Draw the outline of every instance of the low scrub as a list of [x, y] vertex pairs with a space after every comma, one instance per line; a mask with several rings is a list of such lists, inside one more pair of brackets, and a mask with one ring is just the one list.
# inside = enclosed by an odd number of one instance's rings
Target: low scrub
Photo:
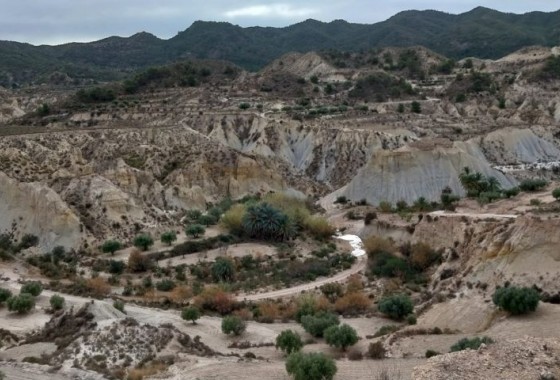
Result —
[[414, 307], [412, 302], [410, 298], [406, 295], [402, 294], [403, 295], [395, 295], [383, 298], [379, 303], [378, 308], [381, 313], [385, 314], [389, 317], [396, 320], [401, 320], [413, 312]]
[[491, 338], [484, 336], [485, 337], [465, 338], [462, 339], [450, 347], [450, 352], [455, 352], [470, 349], [476, 350], [483, 344], [490, 344], [495, 342]]

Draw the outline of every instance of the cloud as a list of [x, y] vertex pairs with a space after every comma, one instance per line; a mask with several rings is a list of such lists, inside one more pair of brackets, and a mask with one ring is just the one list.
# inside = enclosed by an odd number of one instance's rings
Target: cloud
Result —
[[249, 17], [253, 17], [257, 18], [264, 17], [270, 17], [289, 18], [306, 17], [318, 12], [317, 10], [310, 8], [296, 8], [289, 4], [285, 4], [277, 3], [279, 4], [261, 5], [251, 6], [232, 10], [225, 12], [224, 16], [228, 18]]

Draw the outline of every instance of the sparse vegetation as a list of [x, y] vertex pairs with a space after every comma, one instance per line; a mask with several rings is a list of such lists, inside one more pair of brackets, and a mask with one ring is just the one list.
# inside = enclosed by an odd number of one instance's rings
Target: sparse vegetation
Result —
[[9, 311], [14, 311], [19, 314], [25, 314], [32, 310], [35, 306], [35, 300], [32, 294], [26, 293], [22, 293], [11, 297], [7, 300], [7, 306]]
[[146, 234], [142, 234], [137, 236], [136, 236], [133, 241], [134, 246], [145, 251], [146, 251], [154, 244], [154, 240], [153, 239], [150, 235]]
[[476, 350], [483, 344], [490, 344], [495, 342], [492, 339], [486, 336], [482, 336], [484, 337], [464, 338], [462, 339], [450, 347], [450, 352], [455, 352], [470, 349]]
[[314, 315], [305, 315], [301, 317], [301, 323], [306, 332], [310, 334], [315, 337], [323, 337], [324, 333], [329, 327], [338, 325], [340, 322], [338, 317], [334, 314], [326, 312], [321, 312]]
[[56, 295], [51, 296], [50, 300], [49, 300], [52, 310], [60, 310], [64, 308], [65, 302], [65, 298], [59, 295], [55, 294]]
[[36, 281], [31, 281], [33, 282], [28, 282], [23, 285], [20, 290], [20, 293], [26, 293], [31, 295], [35, 297], [39, 296], [42, 292], [43, 288], [41, 283]]
[[334, 325], [327, 328], [324, 332], [324, 336], [327, 343], [332, 346], [339, 348], [344, 352], [348, 347], [357, 343], [358, 337], [356, 332], [353, 328], [346, 324], [343, 324], [339, 326]]

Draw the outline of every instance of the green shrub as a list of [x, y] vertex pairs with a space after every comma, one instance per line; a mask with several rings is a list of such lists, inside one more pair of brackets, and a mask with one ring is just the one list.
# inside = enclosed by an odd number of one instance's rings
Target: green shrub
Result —
[[246, 322], [237, 316], [228, 316], [223, 318], [222, 322], [221, 327], [223, 333], [228, 335], [233, 334], [237, 336], [241, 335], [247, 328]]
[[414, 113], [420, 114], [422, 111], [420, 103], [416, 101], [413, 101], [411, 104], [411, 111]]
[[343, 351], [345, 351], [347, 347], [351, 346], [357, 343], [358, 337], [356, 331], [350, 325], [345, 324], [338, 326], [331, 326], [324, 331], [324, 336], [327, 343], [331, 346], [339, 348]]
[[425, 353], [425, 357], [428, 358], [434, 357], [435, 356], [440, 355], [440, 353], [434, 350], [428, 349]]
[[123, 261], [119, 260], [110, 260], [108, 265], [108, 269], [109, 273], [118, 275], [123, 273], [126, 267], [126, 265]]
[[374, 335], [374, 337], [378, 337], [390, 334], [400, 329], [398, 326], [394, 325], [383, 325]]
[[411, 325], [416, 325], [417, 321], [417, 317], [413, 314], [409, 314], [406, 319], [408, 324]]
[[183, 320], [188, 320], [192, 322], [194, 324], [196, 324], [196, 319], [197, 321], [200, 317], [200, 312], [198, 308], [194, 307], [190, 307], [184, 308], [181, 313], [181, 316]]
[[35, 307], [35, 299], [31, 294], [27, 293], [22, 293], [11, 297], [7, 301], [8, 310], [17, 312], [19, 314], [24, 314], [28, 312]]
[[54, 310], [59, 310], [63, 309], [65, 304], [65, 298], [61, 296], [56, 294], [51, 297], [49, 303], [50, 301], [51, 308]]
[[558, 201], [560, 201], [560, 188], [557, 188], [552, 191], [552, 196]]
[[243, 234], [244, 231], [243, 226], [243, 218], [246, 212], [246, 208], [244, 204], [237, 204], [233, 206], [222, 216], [221, 221], [222, 225], [231, 233], [239, 236]]
[[518, 187], [512, 187], [514, 188], [507, 189], [503, 191], [504, 196], [507, 198], [511, 198], [517, 196], [520, 192], [520, 188]]
[[300, 352], [296, 352], [291, 354], [290, 354], [286, 362], [286, 367], [287, 373], [293, 376], [294, 380], [332, 380], [337, 371], [335, 363], [333, 360], [322, 353], [312, 353], [304, 354]]
[[240, 103], [239, 106], [240, 109], [242, 110], [246, 110], [252, 107], [251, 106], [249, 103], [248, 103]]
[[0, 289], [0, 305], [7, 301], [12, 295], [12, 293], [9, 289], [1, 288]]
[[406, 295], [402, 294], [400, 295], [395, 295], [383, 298], [378, 304], [378, 308], [381, 313], [385, 314], [391, 318], [397, 320], [401, 320], [408, 315], [412, 313], [414, 308], [411, 299]]
[[345, 204], [349, 201], [346, 196], [338, 196], [335, 201], [334, 203], [337, 204], [337, 203], [340, 204]]
[[306, 332], [310, 334], [315, 337], [323, 337], [325, 330], [330, 327], [338, 325], [340, 322], [338, 317], [334, 314], [327, 312], [321, 312], [314, 315], [305, 315], [301, 317], [301, 323]]
[[146, 234], [142, 234], [137, 236], [136, 236], [133, 241], [134, 246], [143, 250], [146, 251], [154, 244], [154, 240], [153, 239], [150, 235]]
[[295, 233], [293, 225], [286, 214], [266, 203], [261, 203], [261, 204], [249, 206], [243, 218], [243, 226], [246, 234], [251, 237], [266, 240], [282, 241], [291, 238]]
[[163, 279], [163, 280], [156, 282], [155, 286], [157, 290], [161, 291], [166, 292], [173, 290], [176, 286], [175, 282], [173, 280], [167, 279]]
[[303, 342], [299, 334], [291, 330], [284, 330], [277, 336], [276, 341], [276, 348], [281, 350], [288, 355], [292, 353], [300, 350], [303, 346]]
[[475, 337], [470, 339], [466, 338], [462, 339], [450, 347], [450, 352], [455, 352], [470, 349], [476, 350], [483, 344], [490, 344], [494, 342], [491, 338], [486, 336], [482, 337]]
[[522, 288], [511, 286], [509, 287], [497, 288], [492, 297], [494, 304], [514, 315], [526, 314], [535, 311], [538, 305], [540, 298], [538, 293], [535, 289], [524, 287]]
[[21, 288], [20, 293], [26, 293], [31, 295], [35, 297], [39, 296], [42, 292], [43, 288], [41, 283], [36, 281], [31, 281], [33, 282], [28, 282], [24, 284]]
[[125, 309], [125, 304], [123, 301], [119, 300], [115, 300], [113, 303], [113, 307], [121, 312], [126, 314]]
[[121, 243], [119, 241], [113, 240], [106, 240], [102, 246], [102, 251], [105, 253], [109, 253], [112, 255], [122, 247]]
[[548, 185], [548, 181], [541, 179], [528, 179], [523, 181], [519, 184], [519, 188], [523, 191], [528, 192], [535, 192], [541, 190]]

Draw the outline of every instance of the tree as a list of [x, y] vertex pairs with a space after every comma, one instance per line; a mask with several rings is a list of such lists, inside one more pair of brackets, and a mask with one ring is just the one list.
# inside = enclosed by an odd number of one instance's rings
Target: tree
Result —
[[41, 283], [36, 281], [32, 281], [34, 282], [28, 282], [24, 284], [21, 288], [20, 293], [26, 293], [36, 297], [40, 295], [43, 289]]
[[303, 342], [299, 334], [291, 330], [284, 330], [277, 336], [276, 341], [276, 348], [279, 348], [288, 355], [292, 353], [300, 350], [303, 346]]
[[322, 353], [312, 353], [304, 354], [300, 352], [296, 352], [291, 354], [290, 354], [286, 362], [286, 369], [288, 373], [294, 377], [294, 380], [332, 380], [337, 371], [335, 363], [333, 360]]
[[161, 242], [168, 245], [169, 246], [174, 242], [177, 240], [177, 236], [175, 232], [173, 231], [166, 231], [168, 232], [164, 232], [161, 236]]
[[188, 236], [190, 236], [195, 239], [205, 234], [205, 228], [203, 225], [199, 224], [193, 224], [186, 227], [185, 232]]
[[65, 298], [61, 296], [56, 294], [51, 297], [49, 303], [50, 301], [51, 308], [54, 310], [59, 310], [63, 309], [65, 304]]
[[212, 275], [215, 281], [222, 282], [228, 282], [233, 280], [235, 276], [235, 269], [234, 265], [232, 261], [226, 258], [222, 257], [218, 257], [211, 267]]
[[106, 240], [102, 246], [102, 251], [105, 253], [109, 253], [112, 255], [122, 247], [121, 243], [119, 241], [113, 240]]
[[328, 328], [324, 331], [325, 341], [331, 346], [339, 348], [343, 351], [345, 351], [347, 347], [351, 346], [357, 343], [358, 337], [355, 329], [350, 326], [346, 324], [339, 326], [332, 326]]
[[387, 315], [391, 318], [396, 320], [400, 320], [413, 312], [413, 305], [411, 300], [407, 295], [401, 294], [403, 295], [396, 295], [383, 298], [379, 303], [378, 306], [379, 311]]
[[560, 201], [560, 188], [557, 188], [552, 191], [552, 196], [558, 201]]
[[321, 292], [328, 298], [330, 302], [334, 302], [344, 293], [343, 288], [341, 284], [332, 282], [334, 283], [328, 283], [320, 287]]
[[323, 337], [325, 330], [332, 326], [337, 326], [340, 322], [337, 316], [334, 314], [326, 312], [322, 312], [315, 315], [304, 315], [301, 319], [301, 323], [305, 330], [305, 331], [315, 337]]
[[223, 318], [222, 322], [221, 327], [223, 333], [228, 335], [232, 333], [237, 336], [241, 335], [246, 329], [247, 326], [245, 321], [243, 321], [240, 317], [236, 316], [228, 316]]
[[492, 297], [494, 304], [514, 315], [526, 314], [535, 311], [538, 305], [540, 298], [538, 292], [534, 289], [525, 287], [521, 288], [512, 286], [510, 287], [497, 288]]
[[420, 103], [416, 101], [413, 101], [411, 104], [411, 111], [418, 114], [422, 112]]
[[35, 299], [31, 294], [27, 293], [22, 293], [19, 295], [13, 296], [7, 300], [8, 310], [17, 312], [19, 314], [24, 314], [28, 312], [35, 307]]
[[5, 302], [12, 296], [12, 292], [8, 289], [2, 288], [0, 288], [0, 304], [4, 303]]
[[196, 319], [197, 321], [200, 317], [200, 312], [198, 308], [194, 307], [190, 307], [184, 308], [182, 311], [181, 316], [183, 320], [188, 320], [192, 321], [192, 324], [196, 324]]
[[146, 251], [154, 244], [154, 240], [153, 239], [150, 235], [146, 234], [142, 234], [135, 237], [133, 242], [134, 246], [143, 250]]

